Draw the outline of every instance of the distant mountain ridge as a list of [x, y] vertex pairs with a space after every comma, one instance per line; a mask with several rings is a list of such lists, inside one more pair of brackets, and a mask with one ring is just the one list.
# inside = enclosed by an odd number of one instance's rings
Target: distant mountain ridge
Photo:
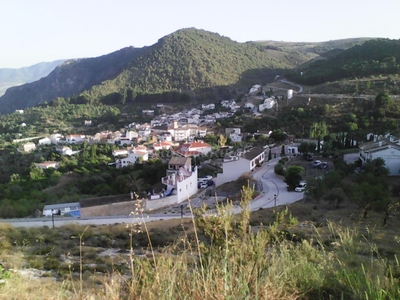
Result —
[[59, 97], [65, 98], [77, 95], [86, 90], [91, 88], [94, 84], [99, 84], [103, 81], [116, 76], [133, 58], [141, 53], [146, 48], [139, 48], [128, 47], [100, 57], [80, 59], [68, 60], [59, 65], [47, 76], [37, 81], [19, 86], [9, 88], [6, 92], [0, 99], [0, 113], [8, 113], [12, 112], [16, 109], [22, 109], [35, 106], [42, 103], [51, 101]]
[[[0, 113], [9, 113], [17, 109], [32, 107], [45, 102], [49, 102], [59, 97], [67, 98], [75, 96], [83, 96], [86, 102], [94, 103], [103, 97], [113, 93], [124, 95], [129, 91], [133, 94], [159, 93], [172, 91], [188, 93], [200, 100], [207, 98], [212, 99], [216, 97], [213, 93], [217, 87], [225, 87], [229, 89], [240, 88], [244, 90], [255, 83], [262, 83], [287, 70], [321, 55], [325, 51], [333, 50], [337, 47], [333, 40], [325, 43], [313, 43], [313, 47], [306, 43], [291, 43], [297, 47], [280, 42], [255, 42], [239, 43], [218, 34], [193, 28], [179, 30], [162, 38], [155, 44], [149, 47], [139, 48], [128, 47], [100, 57], [65, 61], [47, 76], [37, 81], [8, 89], [6, 93], [0, 99]], [[353, 39], [341, 44], [343, 50], [354, 44], [359, 44], [364, 41]], [[319, 47], [320, 51], [316, 51], [315, 45]]]
[[57, 60], [50, 62], [42, 62], [31, 66], [20, 68], [0, 68], [0, 96], [4, 94], [7, 88], [19, 85], [36, 81], [43, 77], [47, 76], [49, 73], [55, 69], [55, 67], [64, 62], [66, 60]]

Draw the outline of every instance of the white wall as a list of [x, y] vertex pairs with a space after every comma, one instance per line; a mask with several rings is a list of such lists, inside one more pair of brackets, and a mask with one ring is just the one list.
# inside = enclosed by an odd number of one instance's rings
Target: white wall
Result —
[[177, 195], [172, 195], [170, 196], [152, 200], [146, 200], [145, 209], [145, 211], [148, 211], [161, 208], [164, 207], [176, 204], [178, 203], [178, 200]]
[[181, 182], [177, 182], [176, 190], [177, 196], [177, 202], [179, 203], [186, 200], [197, 192], [198, 188], [197, 187], [197, 178], [198, 180], [197, 168], [195, 168], [195, 169], [192, 173], [192, 175]]
[[400, 174], [400, 150], [398, 150], [394, 148], [390, 148], [375, 153], [371, 153], [370, 158], [372, 160], [378, 158], [382, 158], [385, 162], [386, 167], [388, 167], [389, 171], [389, 175], [394, 176], [399, 176]]
[[244, 173], [250, 171], [250, 161], [246, 159], [238, 157], [240, 158], [236, 161], [226, 162], [223, 163], [223, 174], [219, 173], [216, 178], [215, 180], [216, 186], [219, 186], [225, 183], [236, 180]]

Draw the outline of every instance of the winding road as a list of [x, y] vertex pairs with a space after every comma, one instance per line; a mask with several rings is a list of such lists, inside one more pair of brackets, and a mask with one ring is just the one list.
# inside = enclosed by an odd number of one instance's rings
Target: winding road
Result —
[[[250, 210], [254, 211], [262, 208], [266, 208], [293, 203], [302, 199], [304, 195], [303, 193], [289, 192], [288, 193], [286, 183], [274, 173], [274, 166], [279, 162], [279, 157], [268, 162], [264, 162], [261, 168], [254, 172], [253, 176], [258, 182], [262, 184], [262, 192], [249, 204]], [[156, 214], [144, 214], [143, 217], [129, 216], [112, 216], [90, 217], [75, 218], [59, 217], [54, 217], [54, 226], [57, 227], [70, 224], [91, 225], [129, 224], [181, 218], [180, 213], [160, 213]], [[46, 226], [53, 227], [52, 218], [36, 218], [34, 219], [28, 218], [26, 219], [1, 219], [0, 223], [8, 223], [15, 227], [41, 227]], [[238, 205], [233, 209], [233, 213], [240, 213], [241, 209]], [[183, 218], [192, 218], [191, 214], [185, 214]]]

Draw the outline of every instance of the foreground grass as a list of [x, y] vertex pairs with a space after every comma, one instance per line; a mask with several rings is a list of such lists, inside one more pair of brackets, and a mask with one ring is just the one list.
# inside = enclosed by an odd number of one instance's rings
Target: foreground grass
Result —
[[[300, 230], [298, 221], [287, 208], [270, 212], [273, 219], [267, 226], [251, 227], [250, 212], [245, 209], [240, 216], [232, 216], [229, 205], [217, 207], [217, 214], [210, 214], [205, 210], [196, 213], [198, 217], [166, 230], [164, 235], [174, 236], [173, 242], [161, 247], [159, 239], [163, 234], [145, 224], [139, 227], [133, 225], [114, 227], [88, 227], [70, 226], [58, 231], [45, 229], [19, 230], [6, 225], [0, 228], [2, 262], [14, 268], [24, 269], [27, 260], [31, 267], [36, 264], [40, 268], [51, 270], [57, 274], [56, 280], [49, 278], [30, 280], [17, 272], [13, 272], [0, 287], [0, 299], [400, 299], [400, 268], [397, 249], [382, 257], [379, 248], [382, 232], [370, 229], [362, 231], [353, 226], [345, 226], [337, 222], [327, 222], [319, 227], [309, 224], [306, 229]], [[108, 247], [127, 250], [115, 256], [99, 257], [99, 249]], [[251, 191], [244, 189], [242, 196], [242, 204], [245, 208]], [[60, 253], [50, 247], [63, 241], [64, 252]], [[75, 257], [75, 261], [59, 261], [62, 255]], [[393, 236], [391, 242], [398, 250], [398, 237]], [[102, 247], [93, 247], [95, 241], [99, 242], [102, 235]], [[33, 248], [30, 236], [36, 237]], [[90, 268], [91, 263], [97, 266]]]

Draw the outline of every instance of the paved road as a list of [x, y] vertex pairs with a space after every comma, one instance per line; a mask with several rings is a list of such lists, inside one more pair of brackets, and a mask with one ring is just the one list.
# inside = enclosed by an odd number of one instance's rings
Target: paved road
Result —
[[283, 79], [279, 80], [279, 81], [286, 84], [292, 85], [298, 88], [300, 90], [294, 92], [297, 93], [301, 93], [303, 91], [303, 87], [300, 85], [289, 81], [285, 79]]
[[[286, 185], [281, 178], [277, 177], [274, 171], [274, 166], [279, 162], [279, 157], [268, 162], [265, 162], [262, 167], [253, 173], [253, 177], [259, 181], [263, 187], [261, 194], [254, 199], [249, 206], [252, 211], [262, 208], [268, 208], [281, 205], [288, 204], [301, 200], [305, 193], [288, 192]], [[126, 216], [84, 217], [79, 219], [75, 218], [55, 217], [54, 222], [55, 227], [71, 224], [92, 225], [101, 225], [121, 223], [132, 224], [145, 221], [148, 222], [162, 220], [182, 218], [178, 211], [177, 213], [168, 213], [146, 214], [142, 217]], [[0, 223], [8, 223], [16, 227], [40, 227], [44, 226], [53, 227], [52, 218], [36, 218], [34, 219], [6, 219], [0, 220]], [[191, 200], [194, 206], [200, 206], [202, 202], [199, 197]], [[233, 213], [238, 213], [242, 210], [238, 205], [233, 209]], [[191, 214], [185, 213], [184, 218], [192, 218]]]
[[[299, 193], [297, 192], [288, 192], [286, 183], [274, 173], [274, 167], [278, 162], [280, 158], [276, 158], [268, 162], [264, 162], [263, 166], [253, 174], [253, 177], [262, 183], [263, 189], [260, 195], [255, 198], [250, 204], [250, 210], [253, 211], [257, 210], [261, 208], [269, 208], [281, 205], [290, 204], [302, 200], [304, 196], [304, 192]], [[240, 213], [240, 207], [236, 207], [234, 211], [236, 213]]]
[[[180, 218], [180, 214], [144, 214], [143, 217], [127, 216], [118, 216], [86, 217], [80, 218], [58, 217], [54, 217], [54, 226], [57, 227], [70, 224], [91, 225], [101, 225], [122, 224], [124, 223], [129, 224], [134, 224], [139, 223], [145, 221], [147, 222], [163, 220]], [[36, 218], [34, 219], [4, 219], [0, 220], [0, 223], [8, 223], [16, 227], [41, 227], [45, 226], [52, 227], [53, 225], [51, 218]]]

